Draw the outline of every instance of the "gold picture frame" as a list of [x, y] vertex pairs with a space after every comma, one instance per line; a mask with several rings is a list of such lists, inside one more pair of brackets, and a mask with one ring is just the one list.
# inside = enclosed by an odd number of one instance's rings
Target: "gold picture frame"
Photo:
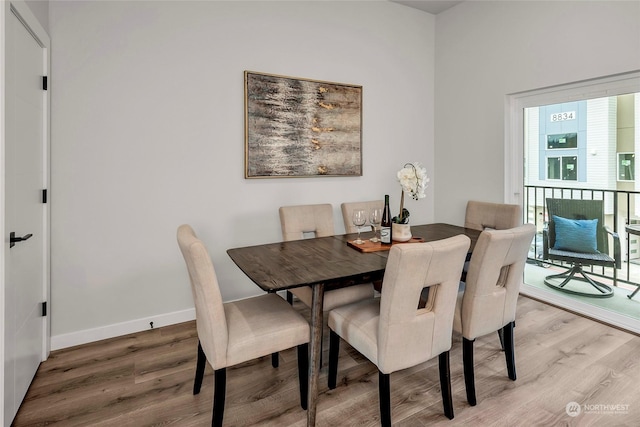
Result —
[[362, 86], [244, 71], [245, 93], [245, 178], [313, 177], [318, 176], [362, 176]]

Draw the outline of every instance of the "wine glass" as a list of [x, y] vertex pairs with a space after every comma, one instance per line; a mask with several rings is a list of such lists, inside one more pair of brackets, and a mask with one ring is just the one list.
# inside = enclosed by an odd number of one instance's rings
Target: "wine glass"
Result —
[[365, 243], [360, 237], [360, 231], [361, 233], [360, 227], [364, 226], [367, 218], [366, 213], [364, 209], [357, 209], [353, 211], [352, 218], [353, 224], [357, 227], [358, 233], [358, 238], [353, 242], [359, 245]]
[[380, 241], [381, 240], [377, 237], [377, 233], [378, 227], [381, 223], [382, 217], [382, 209], [380, 208], [373, 208], [370, 213], [370, 224], [371, 222], [373, 228], [374, 234], [373, 238], [370, 239], [370, 241], [375, 243]]

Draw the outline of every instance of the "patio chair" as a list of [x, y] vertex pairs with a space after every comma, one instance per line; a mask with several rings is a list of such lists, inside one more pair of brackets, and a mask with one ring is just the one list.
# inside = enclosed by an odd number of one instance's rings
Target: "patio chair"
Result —
[[[548, 225], [543, 232], [543, 253], [544, 259], [571, 263], [571, 268], [564, 273], [550, 275], [545, 278], [544, 284], [560, 291], [583, 296], [604, 298], [613, 296], [613, 288], [592, 278], [584, 271], [583, 266], [600, 266], [613, 268], [613, 285], [617, 287], [617, 269], [621, 268], [620, 240], [618, 234], [609, 229], [604, 223], [604, 202], [600, 200], [584, 200], [547, 198]], [[566, 286], [573, 280], [585, 283], [590, 286], [583, 289], [575, 286]], [[609, 252], [609, 235], [613, 240], [613, 257]], [[589, 291], [591, 287], [597, 292]]]

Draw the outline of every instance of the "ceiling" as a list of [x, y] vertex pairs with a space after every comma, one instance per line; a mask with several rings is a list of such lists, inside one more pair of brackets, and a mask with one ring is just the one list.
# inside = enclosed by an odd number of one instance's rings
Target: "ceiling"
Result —
[[463, 1], [445, 0], [418, 0], [410, 1], [394, 0], [390, 0], [390, 1], [427, 12], [435, 15], [448, 9], [462, 2]]

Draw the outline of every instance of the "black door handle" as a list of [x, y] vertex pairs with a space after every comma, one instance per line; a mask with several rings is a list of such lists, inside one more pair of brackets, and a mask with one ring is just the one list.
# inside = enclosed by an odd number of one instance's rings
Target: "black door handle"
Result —
[[25, 241], [32, 237], [32, 234], [30, 233], [22, 237], [15, 237], [15, 232], [10, 232], [10, 248], [11, 248], [16, 245], [15, 244], [16, 242], [20, 242]]

